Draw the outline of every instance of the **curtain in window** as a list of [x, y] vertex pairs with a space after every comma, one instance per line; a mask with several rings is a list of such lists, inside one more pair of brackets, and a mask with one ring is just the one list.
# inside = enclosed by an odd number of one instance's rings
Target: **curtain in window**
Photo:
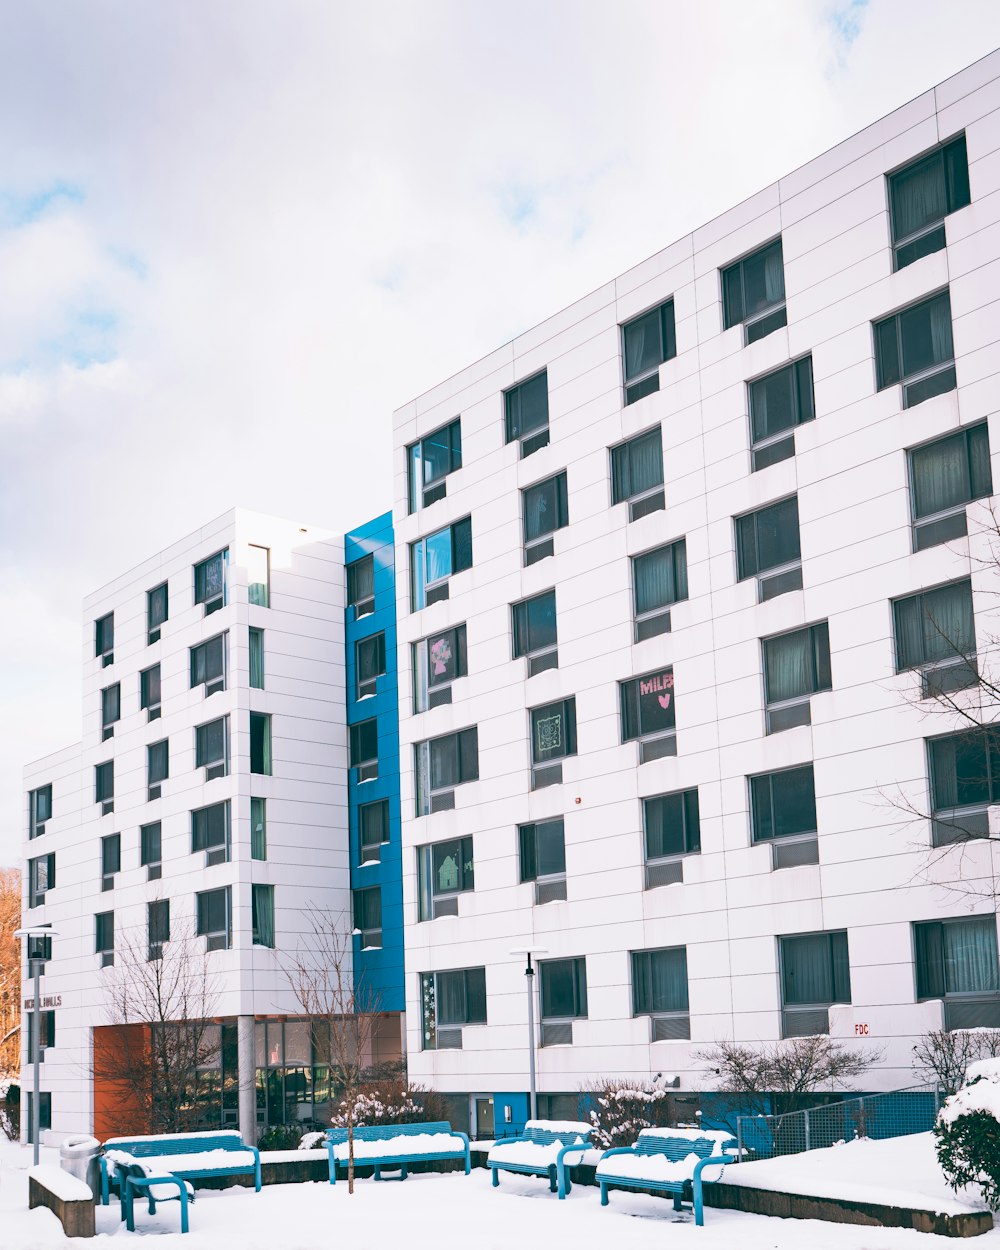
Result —
[[457, 735], [451, 735], [447, 737], [431, 741], [430, 746], [430, 790], [444, 789], [459, 784], [459, 744]]
[[944, 217], [947, 211], [941, 156], [936, 153], [932, 158], [909, 170], [895, 176], [892, 180], [892, 208], [895, 239], [899, 240]]
[[795, 633], [767, 640], [765, 644], [765, 655], [768, 702], [777, 702], [810, 694], [815, 686], [812, 661], [813, 653], [811, 630], [805, 629]]
[[751, 384], [750, 390], [753, 436], [755, 441], [761, 440], [795, 425], [795, 366], [790, 366]]
[[[939, 441], [930, 446], [914, 451], [911, 456], [911, 466], [914, 494], [914, 509], [916, 517], [923, 517], [963, 503], [968, 499], [968, 467], [965, 436], [960, 434]], [[979, 452], [980, 462], [984, 461], [988, 475], [989, 452], [987, 443], [984, 456]]]
[[252, 888], [253, 892], [253, 925], [257, 935], [257, 944], [266, 947], [274, 947], [273, 886], [254, 884]]
[[953, 658], [959, 655], [972, 655], [975, 651], [975, 630], [970, 582], [962, 582], [956, 585], [943, 587], [920, 596], [923, 612], [924, 655], [930, 661]]
[[670, 605], [683, 596], [675, 574], [674, 547], [665, 547], [634, 559], [633, 565], [635, 588], [635, 603], [637, 615]]
[[948, 361], [952, 360], [954, 356], [950, 302], [949, 296], [947, 294], [930, 302], [929, 315], [933, 363]]
[[674, 950], [664, 950], [649, 953], [649, 975], [650, 1009], [654, 1011], [688, 1011], [688, 992], [686, 958], [686, 951], [681, 948]]
[[754, 515], [756, 523], [757, 573], [763, 572], [798, 559], [800, 555], [800, 548], [797, 497], [782, 502], [761, 510]]
[[944, 925], [945, 986], [948, 993], [997, 992], [1000, 987], [998, 976], [998, 954], [995, 918], [991, 916], [967, 920], [957, 923]]
[[664, 318], [664, 308], [659, 308], [648, 313], [624, 327], [625, 367], [625, 379], [629, 381], [657, 367], [665, 358], [665, 346], [661, 341], [661, 324]]
[[485, 1023], [487, 1018], [485, 968], [474, 968], [465, 970], [467, 1023]]
[[764, 269], [765, 291], [768, 304], [776, 303], [784, 299], [785, 295], [783, 267], [783, 253], [780, 244], [767, 252], [765, 259]]
[[661, 431], [657, 428], [648, 434], [636, 439], [629, 444], [629, 455], [631, 479], [631, 495], [638, 495], [663, 484], [664, 474]]
[[249, 636], [250, 686], [257, 689], [263, 689], [264, 685], [263, 660], [263, 634], [261, 630], [250, 628]]
[[437, 974], [437, 1018], [439, 1025], [459, 1025], [467, 1022], [467, 1005], [466, 982], [464, 971]]
[[265, 800], [261, 798], [251, 798], [251, 858], [258, 860], [266, 860], [266, 817]]
[[559, 527], [559, 517], [557, 483], [559, 479], [553, 478], [524, 492], [524, 516], [525, 540], [529, 542], [555, 530]]
[[990, 762], [986, 732], [974, 731], [931, 741], [931, 759], [933, 783], [934, 810], [938, 811], [967, 806], [986, 804], [991, 801]]
[[565, 849], [563, 820], [539, 823], [534, 828], [535, 869], [538, 876], [558, 875], [565, 873]]
[[828, 935], [817, 934], [782, 940], [782, 962], [785, 1004], [791, 1006], [800, 1005], [829, 1004], [835, 1001], [832, 962]]

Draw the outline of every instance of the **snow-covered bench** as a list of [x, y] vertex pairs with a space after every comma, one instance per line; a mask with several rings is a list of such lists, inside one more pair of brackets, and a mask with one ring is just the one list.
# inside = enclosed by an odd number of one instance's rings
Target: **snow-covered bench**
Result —
[[108, 1205], [111, 1186], [117, 1187], [122, 1207], [122, 1216], [132, 1229], [132, 1200], [138, 1192], [147, 1197], [151, 1214], [155, 1212], [155, 1202], [175, 1197], [181, 1201], [182, 1231], [187, 1231], [187, 1205], [194, 1188], [181, 1182], [209, 1177], [253, 1175], [257, 1192], [261, 1189], [261, 1171], [259, 1151], [253, 1146], [247, 1146], [237, 1131], [219, 1131], [210, 1133], [170, 1134], [112, 1138], [105, 1142], [101, 1160], [101, 1204]]
[[551, 1191], [556, 1192], [561, 1200], [571, 1190], [570, 1167], [581, 1162], [589, 1141], [593, 1126], [586, 1123], [538, 1120], [528, 1120], [522, 1135], [497, 1141], [488, 1153], [487, 1164], [491, 1171], [493, 1187], [499, 1186], [499, 1171], [548, 1176]]
[[710, 1166], [722, 1166], [735, 1160], [734, 1153], [738, 1144], [730, 1133], [721, 1131], [672, 1129], [647, 1129], [641, 1131], [634, 1147], [615, 1148], [604, 1152], [596, 1168], [596, 1178], [600, 1186], [602, 1207], [608, 1205], [608, 1186], [673, 1193], [675, 1210], [681, 1210], [682, 1199], [690, 1197], [693, 1202], [696, 1225], [703, 1225], [703, 1170]]
[[[450, 1122], [415, 1122], [417, 1123], [358, 1126], [353, 1129], [354, 1160], [356, 1165], [374, 1167], [374, 1179], [381, 1180], [381, 1168], [399, 1169], [401, 1180], [407, 1179], [409, 1163], [460, 1159], [464, 1161], [466, 1175], [472, 1170], [469, 1139], [466, 1134], [452, 1130]], [[330, 1184], [336, 1183], [338, 1167], [347, 1169], [349, 1153], [347, 1128], [332, 1128], [326, 1131], [326, 1147], [328, 1155]]]

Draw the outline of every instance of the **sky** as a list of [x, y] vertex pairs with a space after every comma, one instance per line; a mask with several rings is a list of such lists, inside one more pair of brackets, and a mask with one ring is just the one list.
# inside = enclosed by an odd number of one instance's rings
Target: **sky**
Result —
[[742, 199], [1000, 45], [1000, 4], [984, 0], [708, 0], [683, 4], [670, 0], [174, 0], [0, 1], [0, 549], [0, 865], [18, 862], [25, 808], [21, 769], [29, 761], [80, 739], [82, 596], [235, 504], [342, 531], [392, 506], [391, 429], [394, 409]]

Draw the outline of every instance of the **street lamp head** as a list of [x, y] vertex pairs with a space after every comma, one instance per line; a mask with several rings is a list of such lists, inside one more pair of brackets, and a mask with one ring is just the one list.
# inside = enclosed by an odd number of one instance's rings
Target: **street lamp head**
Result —
[[525, 947], [521, 948], [515, 948], [508, 951], [509, 955], [545, 955], [549, 953], [548, 948], [540, 947]]
[[23, 940], [34, 937], [55, 936], [60, 936], [59, 932], [53, 928], [42, 926], [30, 926], [13, 931], [13, 938]]

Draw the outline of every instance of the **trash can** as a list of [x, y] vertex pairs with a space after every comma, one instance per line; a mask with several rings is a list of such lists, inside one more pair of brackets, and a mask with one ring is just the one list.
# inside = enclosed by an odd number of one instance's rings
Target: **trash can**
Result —
[[68, 1136], [60, 1146], [60, 1168], [88, 1184], [96, 1202], [100, 1194], [100, 1171], [98, 1159], [101, 1151], [101, 1143], [92, 1136], [79, 1134]]

